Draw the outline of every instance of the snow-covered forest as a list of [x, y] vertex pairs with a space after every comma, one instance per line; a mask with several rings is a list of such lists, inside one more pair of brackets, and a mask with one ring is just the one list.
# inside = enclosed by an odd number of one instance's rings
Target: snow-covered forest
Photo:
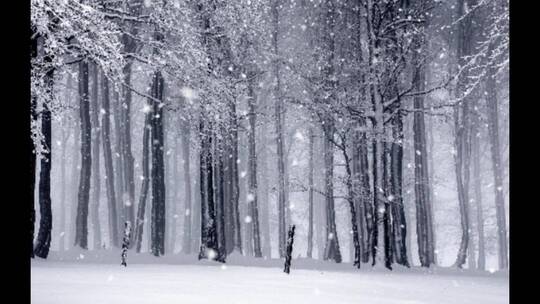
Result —
[[[509, 231], [509, 0], [31, 0], [31, 141], [34, 148], [30, 155], [35, 179], [28, 197], [32, 206], [32, 301], [36, 303], [125, 303], [202, 303], [205, 298], [231, 303], [508, 303]], [[212, 294], [194, 282], [220, 281]], [[238, 290], [225, 284], [229, 280], [241, 280]], [[161, 298], [145, 298], [152, 287]], [[182, 285], [182, 291], [171, 292], [172, 284]], [[423, 297], [409, 290], [416, 288], [427, 294]], [[123, 298], [123, 292], [142, 295]], [[308, 287], [308, 297], [298, 296]], [[281, 298], [271, 290], [282, 290]]]

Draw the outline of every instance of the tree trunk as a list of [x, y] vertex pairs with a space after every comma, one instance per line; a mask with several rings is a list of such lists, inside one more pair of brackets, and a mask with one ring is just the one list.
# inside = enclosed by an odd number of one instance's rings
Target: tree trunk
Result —
[[288, 274], [290, 273], [290, 268], [292, 257], [293, 245], [295, 229], [295, 225], [294, 225], [289, 229], [288, 234], [287, 244], [286, 251], [286, 257], [284, 268], [284, 272]]
[[[283, 132], [282, 111], [283, 113], [283, 101], [281, 97], [280, 63], [277, 61], [273, 63], [273, 71], [276, 83], [274, 88], [275, 110], [276, 143], [277, 147], [278, 188], [278, 239], [279, 257], [281, 258], [285, 257], [286, 243], [285, 210], [286, 206], [285, 205], [286, 200], [285, 193], [285, 174]], [[271, 7], [272, 13], [272, 43], [274, 55], [279, 57], [278, 46], [279, 22], [279, 0], [274, 0]]]
[[152, 101], [148, 99], [147, 108], [145, 115], [145, 121], [143, 129], [142, 152], [142, 169], [143, 179], [141, 184], [137, 215], [135, 226], [135, 245], [137, 254], [141, 252], [143, 234], [144, 230], [146, 206], [150, 180], [150, 147], [151, 143], [150, 134], [152, 126], [152, 110], [150, 109]]
[[471, 138], [472, 160], [472, 167], [474, 194], [474, 199], [476, 207], [478, 243], [478, 262], [477, 266], [479, 270], [485, 270], [485, 263], [486, 259], [485, 246], [484, 219], [482, 203], [482, 189], [480, 154], [480, 118], [478, 108], [477, 109], [478, 104], [475, 102], [475, 110], [471, 119], [472, 128], [471, 129], [472, 134]]
[[248, 221], [248, 229], [251, 229], [252, 240], [248, 240], [249, 243], [253, 242], [254, 256], [257, 257], [262, 257], [260, 234], [259, 221], [258, 196], [257, 173], [256, 139], [256, 98], [254, 90], [254, 79], [255, 75], [249, 75], [250, 79], [248, 85], [248, 90], [249, 126], [248, 145], [249, 151], [248, 164], [249, 170], [248, 192], [247, 197], [248, 202], [249, 214], [251, 221]]
[[[66, 183], [66, 148], [69, 137], [68, 129], [67, 131], [65, 128], [67, 126], [63, 126], [61, 133], [62, 133], [61, 150], [61, 164], [60, 173], [61, 175], [60, 180], [60, 184], [62, 188], [60, 191], [60, 223], [59, 246], [59, 251], [65, 251], [65, 241], [66, 219], [66, 189], [69, 187]], [[68, 101], [68, 98], [64, 99]]]
[[152, 90], [152, 96], [154, 99], [152, 103], [151, 136], [151, 147], [152, 165], [151, 170], [152, 192], [152, 213], [151, 220], [152, 252], [154, 256], [164, 255], [165, 251], [165, 204], [166, 200], [165, 195], [164, 165], [163, 150], [164, 144], [163, 121], [163, 96], [164, 80], [160, 71], [156, 71], [153, 77]]
[[[61, 170], [60, 184], [62, 189], [60, 191], [60, 204], [61, 202], [60, 211], [60, 220], [59, 247], [59, 251], [63, 252], [66, 248], [66, 233], [67, 223], [66, 225], [67, 215], [66, 192], [70, 188], [66, 181], [66, 161], [67, 163], [66, 153], [67, 145], [71, 134], [69, 131], [69, 125], [64, 125], [68, 120], [66, 115], [62, 121], [63, 123], [61, 132], [61, 136], [62, 140], [61, 142], [62, 152], [60, 162], [61, 160], [61, 165], [60, 172]], [[72, 78], [70, 73], [68, 71], [65, 93], [64, 97], [64, 101], [67, 105], [70, 101], [71, 96], [70, 91], [72, 87]]]
[[[134, 170], [134, 160], [131, 149], [131, 121], [130, 114], [132, 99], [131, 85], [132, 65], [131, 59], [129, 59], [123, 70], [124, 82], [127, 87], [123, 87], [122, 106], [120, 107], [121, 123], [120, 128], [121, 136], [122, 168], [123, 171], [122, 186], [121, 190], [124, 220], [133, 224], [135, 220], [135, 193]], [[122, 34], [122, 40], [124, 47], [124, 52], [129, 54], [137, 52], [138, 45], [136, 38], [138, 34], [140, 25], [137, 23], [133, 23], [128, 26], [127, 33]], [[131, 0], [127, 2], [127, 10], [131, 16], [137, 17], [141, 14], [143, 7], [143, 0]]]
[[113, 95], [114, 97], [115, 107], [113, 116], [114, 120], [115, 151], [114, 157], [116, 166], [115, 175], [115, 189], [116, 199], [117, 219], [116, 221], [117, 225], [116, 229], [118, 232], [118, 246], [121, 246], [120, 242], [122, 237], [120, 234], [123, 230], [122, 223], [125, 223], [125, 213], [123, 199], [123, 194], [124, 176], [123, 169], [124, 163], [122, 139], [122, 135], [121, 131], [122, 125], [122, 102], [119, 95], [120, 95], [116, 87]]
[[[40, 165], [39, 194], [40, 220], [38, 234], [34, 250], [35, 255], [42, 258], [47, 258], [49, 252], [51, 239], [52, 221], [51, 198], [50, 194], [51, 180], [52, 150], [51, 139], [52, 135], [51, 124], [51, 112], [48, 103], [53, 100], [43, 102], [41, 113], [41, 130], [43, 137], [42, 145], [45, 149], [41, 153]], [[49, 87], [48, 95], [52, 97], [52, 73], [47, 75]]]
[[466, 66], [466, 57], [472, 53], [472, 24], [474, 12], [465, 12], [465, 1], [468, 7], [473, 3], [469, 0], [458, 0], [457, 8], [458, 16], [466, 17], [458, 24], [457, 39], [457, 52], [459, 67], [465, 69], [459, 75], [457, 82], [457, 95], [462, 99], [460, 104], [454, 105], [455, 139], [455, 144], [457, 152], [455, 157], [456, 161], [456, 174], [462, 233], [460, 245], [455, 264], [460, 269], [466, 262], [469, 243], [469, 233], [470, 221], [469, 208], [470, 144], [470, 136], [469, 105], [470, 97], [465, 95], [468, 82], [468, 69]]
[[[364, 215], [360, 219], [364, 218], [365, 233], [364, 242], [362, 246], [363, 251], [362, 254], [362, 260], [364, 263], [368, 263], [375, 236], [375, 226], [374, 201], [372, 197], [369, 175], [368, 144], [365, 132], [360, 135], [359, 158], [359, 164], [361, 195], [361, 204], [363, 207]], [[360, 125], [365, 127], [365, 121], [362, 121]]]
[[200, 178], [201, 208], [201, 244], [198, 258], [199, 260], [204, 258], [214, 260], [217, 258], [218, 248], [217, 227], [216, 225], [214, 203], [213, 178], [213, 168], [212, 143], [211, 124], [204, 121], [205, 117], [200, 117], [200, 134], [201, 138], [200, 159]]
[[[123, 177], [122, 200], [124, 220], [133, 223], [135, 215], [134, 208], [134, 193], [135, 189], [134, 182], [134, 160], [131, 149], [131, 123], [130, 112], [132, 97], [131, 89], [124, 87], [123, 102], [120, 108], [121, 112], [121, 129], [122, 161]], [[124, 82], [129, 86], [131, 86], [131, 79], [132, 65], [130, 61], [124, 68]]]
[[184, 177], [185, 201], [184, 224], [184, 229], [183, 244], [182, 249], [185, 254], [191, 254], [192, 230], [192, 216], [191, 189], [190, 148], [190, 129], [189, 124], [186, 120], [181, 122], [182, 137], [181, 137], [183, 164]]
[[259, 137], [259, 155], [258, 160], [260, 163], [258, 172], [261, 186], [259, 187], [260, 193], [259, 199], [261, 210], [261, 227], [263, 239], [262, 244], [262, 252], [264, 257], [271, 258], [270, 222], [269, 199], [268, 165], [267, 160], [267, 129], [265, 124], [260, 128]]
[[403, 200], [402, 179], [403, 174], [402, 170], [403, 152], [403, 123], [401, 114], [399, 113], [393, 118], [393, 142], [391, 143], [390, 172], [390, 184], [391, 198], [390, 203], [392, 212], [393, 224], [393, 234], [395, 241], [393, 245], [395, 261], [399, 264], [408, 267], [410, 266], [408, 261], [406, 244], [407, 226], [405, 215], [404, 204]]
[[[201, 207], [203, 203], [202, 195], [193, 195], [193, 210], [191, 220], [192, 218], [192, 228], [191, 245], [192, 251], [196, 251], [201, 245], [201, 225], [202, 227], [201, 218], [202, 218]], [[196, 194], [200, 189], [204, 186], [200, 184], [203, 177], [201, 175], [202, 170], [200, 167], [200, 162], [195, 161], [193, 173], [195, 177], [193, 181], [192, 189], [192, 193]], [[201, 159], [201, 152], [200, 147], [196, 151], [198, 158]]]
[[75, 243], [75, 238], [77, 229], [76, 227], [76, 223], [78, 204], [78, 190], [80, 170], [80, 155], [81, 157], [80, 148], [80, 125], [78, 117], [79, 115], [79, 107], [76, 105], [73, 114], [73, 150], [71, 154], [72, 158], [71, 164], [72, 164], [70, 181], [70, 199], [72, 203], [70, 205], [70, 224], [69, 235], [70, 237], [67, 245], [68, 249]]
[[[435, 263], [434, 258], [434, 240], [432, 214], [432, 207], [428, 167], [424, 111], [424, 96], [420, 95], [414, 98], [414, 117], [413, 121], [414, 139], [415, 181], [416, 217], [416, 224], [419, 256], [420, 262], [422, 267], [429, 267]], [[425, 67], [421, 65], [419, 56], [415, 52], [414, 59], [415, 65], [413, 85], [417, 91], [421, 91], [425, 90], [425, 84], [426, 74]], [[425, 37], [415, 38], [415, 48], [420, 52], [424, 47], [425, 41]]]
[[218, 130], [214, 130], [214, 138], [215, 138], [213, 150], [215, 155], [214, 160], [214, 171], [213, 169], [214, 177], [214, 187], [216, 218], [216, 223], [218, 242], [217, 260], [224, 262], [227, 256], [225, 232], [225, 216], [224, 183], [224, 165], [223, 142], [223, 134], [215, 134], [219, 132], [224, 133], [223, 129], [219, 128]]
[[119, 247], [118, 219], [114, 171], [110, 135], [110, 118], [111, 114], [110, 107], [109, 81], [103, 72], [102, 75], [102, 107], [103, 111], [102, 118], [102, 135], [103, 153], [105, 172], [105, 180], [108, 204], [108, 214], [110, 245], [115, 247]]
[[309, 127], [309, 160], [308, 167], [309, 165], [308, 171], [309, 169], [308, 176], [308, 202], [309, 206], [308, 223], [308, 240], [307, 257], [312, 259], [313, 243], [313, 208], [314, 200], [313, 202], [314, 188], [313, 178], [314, 170], [314, 138], [313, 127]]
[[323, 149], [324, 153], [325, 175], [325, 194], [326, 216], [326, 238], [324, 254], [324, 260], [332, 259], [337, 263], [341, 263], [342, 259], [340, 251], [338, 238], [336, 229], [335, 216], [333, 179], [334, 177], [333, 169], [334, 163], [334, 155], [332, 139], [334, 135], [334, 125], [330, 119], [326, 119], [323, 126], [324, 136], [324, 142]]
[[508, 246], [506, 222], [506, 216], [503, 186], [503, 169], [501, 161], [501, 152], [499, 140], [498, 101], [496, 86], [495, 68], [491, 65], [488, 70], [488, 75], [486, 83], [487, 92], [488, 128], [492, 160], [492, 167], [495, 186], [494, 188], [497, 225], [498, 249], [498, 259], [499, 269], [508, 269]]
[[231, 109], [230, 108], [231, 121], [232, 143], [231, 141], [232, 149], [232, 172], [231, 170], [232, 178], [232, 192], [231, 196], [232, 202], [232, 221], [234, 229], [234, 249], [238, 250], [238, 252], [242, 254], [242, 243], [241, 230], [240, 219], [239, 204], [240, 190], [238, 168], [239, 157], [238, 148], [238, 126], [236, 110], [236, 101], [232, 100], [230, 103]]
[[91, 109], [91, 123], [93, 127], [92, 134], [92, 172], [93, 170], [91, 186], [92, 187], [91, 198], [92, 196], [91, 205], [91, 216], [93, 231], [93, 246], [94, 250], [101, 248], [101, 230], [99, 218], [99, 210], [101, 186], [100, 183], [100, 140], [101, 132], [99, 122], [99, 116], [101, 113], [101, 109], [98, 102], [98, 66], [92, 63], [92, 89], [90, 111]]
[[88, 249], [88, 217], [91, 171], [92, 160], [91, 159], [91, 139], [92, 129], [90, 121], [88, 71], [88, 62], [84, 60], [79, 63], [79, 90], [80, 106], [81, 130], [81, 169], [79, 182], [78, 201], [76, 224], [75, 246], [79, 246], [84, 249]]
[[355, 198], [356, 197], [353, 182], [353, 172], [351, 166], [351, 160], [348, 155], [346, 147], [346, 143], [342, 143], [343, 145], [343, 150], [342, 150], [345, 161], [346, 173], [347, 200], [349, 204], [351, 220], [352, 240], [352, 248], [353, 252], [351, 258], [353, 261], [353, 266], [360, 268], [361, 264], [361, 244], [359, 234], [358, 223], [358, 219], [357, 208], [359, 204], [354, 204], [356, 203]]
[[[30, 188], [28, 194], [28, 198], [31, 205], [30, 209], [32, 214], [30, 216], [31, 224], [30, 253], [30, 257], [34, 259], [34, 245], [35, 223], [36, 212], [35, 211], [35, 195], [36, 163], [37, 159], [36, 154], [36, 147], [33, 136], [34, 128], [37, 128], [38, 121], [37, 106], [37, 96], [32, 93], [30, 108], [30, 124], [28, 129], [27, 138], [29, 146], [28, 147], [30, 152], [28, 155], [29, 159], [30, 181]], [[31, 40], [31, 58], [37, 57], [38, 53], [38, 37], [34, 36], [35, 32], [35, 28], [32, 28], [32, 34], [33, 38]]]

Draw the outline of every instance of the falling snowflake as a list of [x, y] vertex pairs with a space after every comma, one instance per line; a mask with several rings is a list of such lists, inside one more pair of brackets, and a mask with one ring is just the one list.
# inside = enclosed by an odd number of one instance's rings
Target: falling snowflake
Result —
[[241, 178], [245, 178], [247, 175], [247, 171], [242, 171], [240, 175]]
[[246, 224], [247, 223], [251, 223], [252, 221], [252, 220], [251, 216], [247, 215], [249, 216], [246, 216], [244, 220]]
[[151, 109], [150, 105], [146, 104], [145, 104], [142, 109], [141, 112], [145, 113], [149, 113], [151, 110]]
[[198, 97], [196, 91], [188, 87], [183, 87], [181, 90], [181, 92], [182, 96], [188, 100], [192, 100]]
[[251, 202], [255, 200], [255, 196], [251, 193], [248, 193], [246, 197], [247, 202]]
[[217, 256], [217, 252], [215, 250], [211, 249], [207, 249], [206, 252], [207, 257], [210, 259], [215, 259]]

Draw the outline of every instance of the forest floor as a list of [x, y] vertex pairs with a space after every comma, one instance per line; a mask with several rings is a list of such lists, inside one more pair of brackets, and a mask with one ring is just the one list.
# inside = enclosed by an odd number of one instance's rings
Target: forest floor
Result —
[[104, 251], [71, 251], [62, 253], [52, 252], [47, 260], [33, 259], [31, 266], [31, 293], [32, 303], [107, 304], [138, 303], [169, 304], [213, 303], [234, 304], [328, 303], [339, 304], [428, 304], [509, 303], [509, 286], [507, 273], [483, 273], [444, 268], [427, 270], [414, 267], [410, 269], [398, 268], [391, 271], [379, 267], [363, 266], [361, 270], [354, 269], [350, 263], [337, 264], [305, 259], [293, 259], [290, 276], [282, 272], [283, 261], [276, 259], [269, 260], [253, 259], [232, 255], [226, 264], [197, 260], [196, 256], [174, 255], [156, 258], [148, 254], [131, 254], [128, 258], [128, 267], [119, 266], [119, 255], [105, 249]]

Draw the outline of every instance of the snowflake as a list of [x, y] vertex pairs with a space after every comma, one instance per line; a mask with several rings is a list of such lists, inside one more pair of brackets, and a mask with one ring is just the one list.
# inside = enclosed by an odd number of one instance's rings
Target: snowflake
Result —
[[251, 223], [252, 221], [252, 220], [251, 216], [247, 215], [249, 216], [246, 216], [244, 220], [246, 224], [247, 223]]
[[215, 259], [217, 256], [217, 252], [215, 250], [211, 249], [207, 249], [206, 252], [207, 257], [210, 259]]

